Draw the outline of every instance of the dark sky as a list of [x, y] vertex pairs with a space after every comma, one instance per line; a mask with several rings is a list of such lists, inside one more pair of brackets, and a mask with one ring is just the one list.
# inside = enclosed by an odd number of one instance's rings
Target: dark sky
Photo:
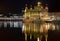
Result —
[[[6, 13], [11, 12], [16, 13], [20, 13], [22, 9], [24, 9], [25, 4], [27, 3], [29, 7], [31, 3], [33, 6], [38, 0], [0, 0], [0, 13], [4, 13], [2, 12]], [[55, 12], [60, 11], [60, 1], [58, 0], [39, 0], [40, 1], [44, 4], [48, 3], [50, 13], [51, 12]]]
[[48, 0], [49, 11], [52, 12], [60, 12], [60, 0]]
[[19, 12], [17, 13], [21, 12], [21, 8], [22, 9], [25, 2], [26, 1], [18, 0], [0, 0], [0, 12], [6, 12], [4, 13], [9, 12], [14, 12], [16, 13]]

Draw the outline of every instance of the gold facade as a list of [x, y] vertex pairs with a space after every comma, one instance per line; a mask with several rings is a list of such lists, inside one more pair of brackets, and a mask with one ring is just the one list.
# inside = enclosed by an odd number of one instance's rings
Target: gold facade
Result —
[[32, 6], [28, 9], [27, 4], [25, 8], [23, 18], [24, 16], [24, 20], [29, 21], [40, 20], [42, 18], [40, 17], [47, 16], [48, 16], [48, 8], [47, 4], [44, 8], [43, 5], [40, 3], [42, 2], [38, 2], [36, 6], [35, 5], [33, 9]]

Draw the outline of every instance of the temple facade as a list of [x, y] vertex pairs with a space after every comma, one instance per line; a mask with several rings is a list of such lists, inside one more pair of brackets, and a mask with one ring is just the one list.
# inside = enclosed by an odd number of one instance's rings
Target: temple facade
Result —
[[48, 6], [46, 5], [47, 6], [43, 6], [41, 2], [37, 2], [37, 3], [36, 7], [35, 5], [33, 9], [32, 6], [28, 9], [27, 4], [25, 8], [23, 18], [24, 16], [24, 21], [27, 20], [25, 21], [30, 21], [39, 20], [43, 20], [44, 16], [48, 16]]

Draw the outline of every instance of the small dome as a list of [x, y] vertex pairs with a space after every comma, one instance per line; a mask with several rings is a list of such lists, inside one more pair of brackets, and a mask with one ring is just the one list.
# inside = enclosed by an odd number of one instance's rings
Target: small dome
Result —
[[40, 7], [43, 9], [43, 6]]
[[25, 9], [28, 9], [27, 4], [24, 5], [26, 6]]
[[46, 4], [45, 10], [46, 8], [48, 11], [48, 6], [47, 5], [49, 4]]
[[32, 4], [30, 7], [30, 10], [32, 10]]
[[47, 5], [45, 8], [46, 9], [48, 9]]
[[42, 2], [38, 2], [38, 5], [42, 4], [40, 3]]

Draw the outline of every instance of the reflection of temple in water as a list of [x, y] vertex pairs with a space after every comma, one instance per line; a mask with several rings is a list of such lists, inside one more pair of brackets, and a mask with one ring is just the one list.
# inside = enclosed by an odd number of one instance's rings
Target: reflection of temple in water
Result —
[[0, 27], [3, 28], [1, 27], [7, 28], [11, 27], [12, 29], [13, 27], [16, 28], [22, 27], [23, 24], [21, 20], [20, 22], [20, 18], [22, 18], [22, 16], [15, 14], [10, 15], [9, 17], [2, 15], [0, 15]]
[[13, 27], [11, 28], [15, 27], [13, 28], [17, 27], [16, 28], [22, 27], [23, 24], [22, 21], [0, 21], [0, 25], [1, 29], [3, 26], [4, 28], [9, 27], [7, 28], [11, 27], [9, 28]]
[[30, 36], [30, 38], [31, 40], [33, 35], [34, 39], [37, 39], [37, 41], [41, 41], [43, 38], [44, 37], [45, 37], [45, 41], [47, 41], [48, 37], [48, 31], [50, 30], [54, 31], [55, 30], [59, 30], [60, 29], [58, 25], [56, 25], [53, 23], [24, 23], [23, 26], [23, 31], [25, 35], [25, 40], [27, 41], [28, 36]]

